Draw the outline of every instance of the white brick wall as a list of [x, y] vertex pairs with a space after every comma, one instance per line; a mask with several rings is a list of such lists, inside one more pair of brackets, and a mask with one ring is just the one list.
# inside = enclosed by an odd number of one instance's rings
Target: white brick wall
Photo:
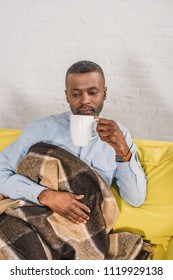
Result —
[[64, 111], [68, 108], [64, 95], [64, 78], [67, 68], [74, 62], [84, 59], [92, 60], [100, 64], [105, 72], [109, 94], [104, 109], [105, 116], [113, 118], [128, 127], [133, 137], [140, 138], [173, 141], [173, 135], [173, 9], [173, 0], [167, 0], [66, 0], [0, 0], [0, 127], [17, 128], [22, 128], [31, 121], [42, 116]]

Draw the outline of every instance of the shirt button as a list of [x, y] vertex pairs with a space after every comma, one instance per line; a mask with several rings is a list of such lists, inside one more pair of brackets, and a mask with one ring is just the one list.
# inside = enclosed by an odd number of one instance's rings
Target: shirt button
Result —
[[33, 198], [35, 196], [32, 194], [30, 194], [30, 198]]

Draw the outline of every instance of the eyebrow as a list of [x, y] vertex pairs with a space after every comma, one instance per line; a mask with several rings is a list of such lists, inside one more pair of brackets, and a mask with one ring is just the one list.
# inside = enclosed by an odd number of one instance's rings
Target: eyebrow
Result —
[[73, 88], [70, 90], [76, 91], [80, 91], [80, 89], [78, 88]]
[[94, 87], [90, 87], [89, 89], [98, 89], [95, 85]]
[[[99, 89], [95, 86], [87, 88], [90, 90], [95, 89]], [[82, 89], [78, 88], [74, 88], [70, 89], [76, 91], [74, 90], [79, 91]]]

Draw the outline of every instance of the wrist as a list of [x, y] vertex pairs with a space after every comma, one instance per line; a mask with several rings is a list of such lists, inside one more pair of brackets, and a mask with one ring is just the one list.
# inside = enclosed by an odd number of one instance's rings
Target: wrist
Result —
[[39, 194], [38, 198], [37, 198], [40, 204], [46, 205], [46, 203], [48, 200], [48, 195], [50, 191], [51, 190], [44, 190]]
[[129, 162], [131, 158], [132, 154], [130, 150], [130, 148], [127, 153], [125, 153], [127, 154], [123, 156], [119, 155], [116, 154], [116, 161], [119, 162]]

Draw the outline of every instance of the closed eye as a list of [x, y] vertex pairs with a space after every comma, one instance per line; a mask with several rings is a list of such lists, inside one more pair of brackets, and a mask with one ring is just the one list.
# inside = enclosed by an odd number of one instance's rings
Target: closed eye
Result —
[[96, 90], [91, 90], [93, 91], [89, 91], [88, 94], [90, 95], [94, 95], [98, 93], [98, 91]]
[[72, 92], [71, 96], [72, 94], [72, 97], [78, 97], [82, 94], [79, 92]]

